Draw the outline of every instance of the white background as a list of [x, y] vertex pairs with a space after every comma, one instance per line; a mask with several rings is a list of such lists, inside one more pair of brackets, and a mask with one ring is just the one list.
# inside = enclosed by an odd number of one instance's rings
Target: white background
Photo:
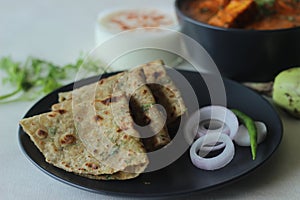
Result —
[[[115, 5], [145, 4], [173, 6], [173, 0], [153, 0], [149, 1], [135, 0], [112, 0], [108, 1], [100, 0], [42, 0], [0, 0], [0, 57], [9, 55], [16, 60], [23, 61], [29, 56], [33, 56], [49, 60], [59, 64], [74, 62], [81, 52], [89, 52], [94, 46], [94, 25], [98, 13]], [[0, 199], [54, 199], [58, 200], [63, 199], [129, 199], [131, 198], [105, 196], [84, 191], [61, 183], [46, 175], [29, 162], [20, 150], [17, 137], [18, 131], [18, 122], [26, 112], [35, 102], [19, 102], [8, 104], [0, 104]], [[284, 127], [284, 135], [282, 143], [274, 156], [267, 163], [250, 175], [234, 183], [211, 192], [192, 194], [181, 198], [185, 199], [298, 199], [300, 195], [300, 158], [299, 154], [300, 128], [300, 121], [292, 118], [280, 111]], [[0, 93], [4, 93], [7, 89], [0, 85]]]

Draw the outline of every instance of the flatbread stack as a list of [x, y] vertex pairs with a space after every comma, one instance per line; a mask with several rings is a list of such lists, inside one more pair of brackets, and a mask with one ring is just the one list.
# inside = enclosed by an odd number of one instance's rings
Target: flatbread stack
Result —
[[[162, 61], [155, 61], [127, 71], [102, 79], [95, 83], [78, 88], [68, 92], [60, 93], [57, 104], [52, 105], [51, 111], [39, 115], [24, 119], [20, 121], [21, 126], [44, 156], [47, 162], [67, 171], [89, 178], [101, 180], [123, 180], [133, 178], [144, 172], [149, 162], [146, 153], [165, 147], [171, 140], [168, 132], [167, 125], [183, 114], [186, 109], [180, 93], [166, 72]], [[166, 108], [165, 113], [155, 105], [160, 104]]]

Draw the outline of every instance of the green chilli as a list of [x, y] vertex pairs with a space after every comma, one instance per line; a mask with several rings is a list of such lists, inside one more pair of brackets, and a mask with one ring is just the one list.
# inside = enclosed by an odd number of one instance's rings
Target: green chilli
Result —
[[256, 159], [257, 149], [257, 129], [253, 119], [244, 113], [236, 109], [231, 109], [232, 111], [237, 117], [242, 124], [244, 124], [248, 131], [250, 138], [250, 142], [252, 155], [252, 159], [254, 160]]

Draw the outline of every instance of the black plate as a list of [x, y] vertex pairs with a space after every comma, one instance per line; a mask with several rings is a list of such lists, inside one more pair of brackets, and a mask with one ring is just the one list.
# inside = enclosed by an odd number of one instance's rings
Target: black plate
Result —
[[[266, 100], [256, 93], [235, 82], [224, 79], [227, 97], [228, 107], [233, 107], [241, 110], [248, 114], [257, 120], [264, 121], [267, 126], [269, 133], [266, 140], [258, 147], [257, 157], [255, 161], [252, 160], [249, 148], [241, 147], [236, 146], [236, 153], [233, 160], [226, 166], [220, 170], [212, 171], [205, 171], [195, 168], [192, 164], [189, 157], [188, 151], [176, 161], [170, 165], [160, 170], [143, 174], [135, 179], [123, 181], [98, 181], [85, 178], [65, 171], [46, 163], [43, 156], [30, 139], [20, 127], [19, 132], [19, 139], [20, 145], [27, 157], [41, 170], [52, 177], [67, 184], [89, 191], [113, 195], [124, 195], [145, 197], [154, 196], [180, 195], [192, 192], [217, 188], [244, 176], [255, 169], [268, 160], [278, 147], [282, 138], [282, 124], [280, 119], [274, 109]], [[207, 94], [207, 88], [200, 75], [197, 73], [185, 71], [180, 71], [190, 83], [194, 89], [198, 97], [199, 105], [203, 106], [211, 103]], [[24, 117], [28, 117], [45, 112], [50, 111], [50, 105], [57, 102], [57, 93], [73, 89], [73, 83], [55, 91], [46, 96], [33, 106]], [[99, 77], [93, 77], [79, 82], [79, 85], [85, 85], [97, 81]], [[104, 76], [109, 76], [112, 74], [107, 74]]]

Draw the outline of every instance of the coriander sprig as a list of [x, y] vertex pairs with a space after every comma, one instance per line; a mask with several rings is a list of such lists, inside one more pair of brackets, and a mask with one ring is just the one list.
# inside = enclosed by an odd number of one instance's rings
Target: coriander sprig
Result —
[[78, 71], [80, 67], [83, 67], [85, 71], [92, 73], [96, 75], [105, 72], [104, 66], [98, 62], [89, 60], [84, 62], [83, 58], [79, 58], [74, 64], [68, 64], [60, 66], [48, 61], [32, 57], [28, 58], [25, 63], [16, 62], [9, 57], [4, 57], [0, 59], [0, 72], [5, 74], [5, 76], [2, 81], [3, 85], [10, 85], [15, 89], [11, 92], [7, 94], [0, 95], [0, 103], [6, 101], [27, 100], [31, 100], [36, 98], [43, 94], [46, 94], [56, 89], [62, 85], [62, 82], [67, 80], [72, 74], [74, 75]]
[[275, 0], [255, 0], [255, 2], [256, 2], [258, 6], [270, 5], [270, 6], [274, 4], [275, 2]]

